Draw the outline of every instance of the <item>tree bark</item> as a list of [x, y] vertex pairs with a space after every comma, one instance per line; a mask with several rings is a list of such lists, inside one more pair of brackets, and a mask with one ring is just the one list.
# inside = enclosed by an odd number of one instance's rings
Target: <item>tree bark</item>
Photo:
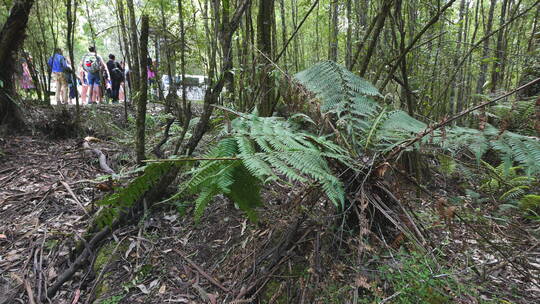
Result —
[[[480, 66], [480, 71], [476, 87], [476, 94], [479, 95], [483, 94], [484, 90], [484, 86], [486, 79], [487, 71], [488, 67], [488, 63], [483, 60]], [[497, 0], [491, 0], [486, 28], [485, 32], [489, 34], [492, 30], [494, 10], [496, 5]], [[487, 117], [485, 113], [485, 108], [480, 108], [479, 129], [482, 130], [484, 129], [487, 122]], [[489, 37], [484, 40], [483, 45], [482, 54], [481, 58], [486, 59], [489, 53], [489, 49], [490, 41]]]
[[0, 61], [2, 64], [0, 71], [0, 125], [6, 124], [16, 129], [24, 126], [23, 120], [14, 99], [16, 94], [13, 80], [14, 64], [19, 61], [15, 57], [23, 42], [26, 36], [25, 32], [29, 16], [34, 0], [15, 0], [9, 14], [0, 32]]
[[[132, 58], [133, 58], [132, 66], [130, 66], [130, 74], [132, 86], [132, 92], [135, 94], [131, 94], [132, 98], [139, 90], [140, 82], [147, 80], [142, 78], [142, 71], [139, 67], [140, 63], [137, 61], [139, 60], [138, 41], [137, 27], [133, 0], [127, 0], [127, 5], [129, 13], [129, 18], [130, 26]], [[144, 58], [144, 64], [145, 69], [144, 75], [146, 75], [146, 58]]]
[[142, 162], [145, 158], [145, 126], [146, 110], [147, 96], [148, 82], [146, 81], [147, 73], [146, 65], [147, 67], [148, 47], [149, 23], [149, 19], [147, 15], [143, 15], [141, 21], [141, 30], [140, 53], [140, 59], [139, 57], [141, 75], [140, 88], [139, 94], [137, 100], [136, 136], [136, 157], [138, 165], [142, 165]]
[[272, 70], [272, 63], [267, 59], [272, 57], [272, 42], [273, 38], [271, 29], [274, 22], [273, 18], [274, 14], [274, 0], [259, 0], [259, 9], [257, 19], [257, 46], [260, 52], [258, 58], [260, 68], [259, 75], [259, 90], [261, 93], [261, 97], [259, 105], [259, 114], [262, 116], [271, 116], [275, 97], [274, 91], [273, 78], [270, 74]]
[[372, 39], [370, 43], [365, 57], [359, 72], [360, 76], [364, 77], [366, 73], [371, 59], [374, 53], [378, 41], [379, 36], [383, 29], [386, 18], [389, 13], [394, 0], [386, 0], [383, 4], [381, 11], [377, 19]]
[[339, 4], [338, 0], [333, 0], [331, 4], [330, 26], [329, 37], [329, 48], [328, 59], [337, 62], [338, 52], [338, 24]]
[[[502, 63], [504, 60], [505, 52], [503, 49], [505, 44], [504, 37], [505, 31], [499, 31], [497, 37], [496, 45], [496, 49], [494, 53], [495, 60], [493, 64], [491, 78], [491, 92], [495, 92], [499, 81], [502, 77], [502, 70], [504, 70], [504, 67]], [[499, 26], [505, 23], [506, 14], [508, 5], [508, 0], [503, 0], [501, 7], [501, 12], [500, 17]]]

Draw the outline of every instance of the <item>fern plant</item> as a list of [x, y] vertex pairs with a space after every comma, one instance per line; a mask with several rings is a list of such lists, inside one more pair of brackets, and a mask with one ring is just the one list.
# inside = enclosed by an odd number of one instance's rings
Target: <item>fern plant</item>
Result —
[[496, 195], [502, 204], [500, 205], [501, 209], [505, 209], [518, 207], [525, 211], [537, 209], [540, 205], [540, 196], [534, 194], [534, 184], [536, 183], [536, 179], [530, 176], [524, 175], [521, 166], [506, 168], [504, 163], [502, 163], [496, 167], [491, 166], [489, 163], [482, 161], [482, 164], [488, 169], [490, 176], [481, 185], [480, 190]]
[[[329, 199], [337, 206], [343, 206], [345, 194], [342, 181], [333, 174], [328, 160], [332, 160], [358, 171], [363, 170], [362, 165], [352, 160], [363, 154], [377, 157], [414, 138], [427, 129], [427, 125], [400, 110], [395, 110], [380, 104], [377, 100], [381, 95], [373, 85], [333, 62], [327, 60], [295, 75], [297, 82], [308, 90], [319, 102], [320, 113], [337, 128], [336, 137], [316, 136], [301, 129], [292, 121], [274, 117], [260, 117], [255, 113], [251, 114], [235, 113], [239, 117], [234, 119], [220, 141], [202, 159], [189, 173], [189, 180], [180, 186], [180, 191], [170, 199], [176, 199], [187, 193], [198, 194], [195, 203], [195, 216], [199, 220], [207, 206], [217, 194], [223, 194], [229, 198], [251, 218], [255, 218], [254, 208], [261, 204], [260, 193], [261, 186], [266, 183], [279, 180], [303, 183], [317, 183]], [[510, 169], [517, 163], [529, 177], [540, 172], [540, 142], [533, 138], [506, 131], [500, 134], [499, 130], [488, 125], [483, 131], [460, 127], [450, 127], [443, 131], [434, 131], [417, 144], [429, 148], [441, 148], [446, 151], [455, 152], [466, 149], [475, 154], [479, 161], [488, 150], [498, 152], [505, 168]], [[125, 190], [105, 200], [103, 204], [127, 206], [143, 193], [165, 172], [167, 163], [147, 167], [148, 171]]]
[[[341, 66], [331, 61], [326, 61], [315, 65], [308, 69], [295, 75], [296, 80], [316, 97], [320, 102], [320, 108], [323, 115], [335, 115], [336, 126], [345, 134], [346, 146], [351, 147], [356, 155], [365, 153], [374, 154], [382, 154], [391, 150], [414, 137], [427, 128], [426, 124], [410, 116], [406, 112], [399, 110], [391, 110], [379, 104], [374, 98], [380, 95], [375, 87], [362, 78], [355, 75]], [[506, 167], [511, 167], [515, 162], [524, 168], [527, 175], [534, 175], [540, 173], [540, 141], [534, 138], [506, 131], [501, 134], [497, 128], [488, 125], [483, 131], [471, 128], [457, 127], [450, 127], [443, 131], [434, 131], [430, 136], [426, 136], [421, 143], [423, 147], [437, 147], [454, 152], [465, 148], [473, 153], [479, 161], [488, 150], [498, 152]]]
[[342, 182], [332, 174], [327, 159], [331, 159], [350, 164], [344, 150], [326, 138], [313, 135], [300, 130], [292, 122], [276, 117], [260, 117], [256, 114], [248, 114], [236, 113], [240, 116], [231, 122], [231, 133], [225, 133], [225, 137], [204, 156], [199, 166], [194, 168], [190, 173], [191, 179], [181, 186], [181, 190], [178, 195], [186, 192], [198, 195], [195, 204], [195, 213], [196, 219], [200, 219], [206, 207], [216, 195], [223, 194], [229, 198], [254, 221], [255, 217], [254, 208], [261, 204], [260, 189], [263, 184], [273, 181], [282, 180], [291, 182], [310, 183], [318, 183], [328, 198], [337, 206], [343, 206], [344, 192]]
[[162, 163], [152, 163], [145, 166], [142, 170], [144, 170], [143, 174], [133, 180], [127, 187], [119, 189], [114, 193], [97, 202], [97, 205], [104, 207], [98, 215], [96, 219], [97, 224], [102, 227], [109, 225], [111, 225], [121, 211], [131, 207], [139, 199], [152, 187], [158, 182], [160, 178], [168, 172], [175, 163], [164, 162]]
[[382, 96], [379, 92], [371, 83], [347, 70], [346, 68], [331, 61], [326, 61], [317, 64], [306, 70], [295, 75], [295, 79], [319, 100], [321, 113], [326, 116], [334, 116], [336, 127], [346, 135], [341, 137], [354, 155], [367, 153], [388, 151], [426, 128], [425, 124], [411, 117], [401, 110], [388, 109], [377, 102], [374, 98]]

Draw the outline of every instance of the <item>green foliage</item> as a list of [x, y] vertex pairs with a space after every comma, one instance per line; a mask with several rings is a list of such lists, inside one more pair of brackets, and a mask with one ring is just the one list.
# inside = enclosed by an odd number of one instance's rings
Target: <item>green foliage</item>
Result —
[[275, 117], [259, 117], [255, 114], [239, 114], [240, 116], [231, 122], [232, 131], [204, 156], [207, 160], [203, 160], [198, 167], [192, 170], [190, 180], [182, 186], [184, 190], [199, 195], [195, 202], [195, 215], [197, 219], [201, 217], [206, 207], [213, 197], [221, 193], [227, 196], [242, 210], [246, 212], [251, 219], [255, 218], [254, 208], [261, 204], [260, 195], [261, 184], [282, 179], [287, 181], [306, 183], [317, 182], [331, 201], [338, 206], [342, 206], [344, 201], [344, 192], [342, 183], [332, 174], [327, 162], [327, 158], [345, 162], [347, 159], [343, 150], [325, 138], [312, 135], [297, 128], [291, 122]]
[[117, 295], [115, 296], [111, 296], [111, 297], [104, 300], [99, 303], [101, 304], [116, 304], [120, 303], [120, 301], [126, 296], [124, 295]]
[[527, 194], [529, 195], [524, 195], [519, 201], [519, 205], [522, 210], [529, 211], [538, 211], [540, 207], [540, 195], [532, 194]]
[[[390, 111], [377, 103], [372, 97], [380, 96], [376, 89], [365, 80], [333, 62], [327, 61], [315, 65], [307, 70], [296, 74], [295, 78], [321, 101], [321, 113], [326, 114], [334, 114], [336, 118], [336, 125], [346, 136], [347, 146], [353, 147], [355, 153], [382, 153], [390, 150], [413, 137], [426, 129], [427, 125], [399, 110]], [[501, 134], [499, 130], [491, 126], [487, 126], [484, 131], [462, 127], [454, 127], [448, 128], [444, 131], [436, 131], [430, 136], [426, 136], [422, 142], [424, 146], [435, 145], [454, 152], [465, 148], [474, 153], [478, 160], [488, 151], [497, 151], [507, 166], [511, 166], [514, 161], [520, 164], [526, 171], [528, 175], [540, 173], [540, 142], [534, 138], [506, 131]]]
[[534, 98], [529, 100], [519, 100], [512, 103], [508, 102], [503, 102], [487, 109], [490, 116], [500, 120], [506, 120], [509, 124], [507, 128], [508, 130], [528, 135], [534, 135], [535, 131], [534, 126], [535, 102]]
[[523, 175], [522, 167], [519, 166], [507, 168], [505, 163], [501, 163], [498, 167], [494, 167], [486, 162], [482, 161], [482, 163], [488, 170], [489, 176], [481, 185], [480, 190], [482, 190], [493, 195], [497, 195], [499, 201], [501, 210], [518, 207], [520, 209], [527, 212], [536, 210], [540, 205], [540, 196], [535, 194], [530, 194], [534, 190], [535, 178], [529, 176]]
[[406, 113], [400, 110], [389, 110], [379, 104], [373, 97], [382, 97], [377, 89], [367, 81], [347, 70], [342, 66], [330, 61], [326, 61], [317, 64], [306, 70], [295, 75], [296, 80], [317, 97], [321, 103], [321, 111], [323, 115], [330, 115], [336, 118], [336, 126], [343, 134], [348, 146], [352, 148], [354, 154], [361, 154], [371, 152], [381, 152], [388, 151], [426, 128], [425, 124], [411, 117]]
[[[471, 286], [464, 285], [454, 278], [449, 269], [441, 268], [436, 261], [429, 256], [424, 256], [414, 252], [410, 255], [403, 254], [394, 256], [399, 264], [385, 265], [380, 266], [379, 270], [381, 278], [391, 289], [388, 293], [391, 295], [396, 293], [399, 295], [392, 300], [392, 303], [406, 304], [425, 303], [458, 303], [476, 293]], [[362, 303], [368, 303], [379, 302], [384, 298], [377, 293], [374, 299], [365, 298]], [[435, 268], [439, 271], [434, 272]]]
[[438, 154], [437, 157], [439, 161], [439, 169], [440, 169], [442, 173], [449, 174], [449, 175], [455, 172], [457, 165], [456, 161], [453, 158], [443, 154]]
[[505, 168], [505, 162], [496, 167], [491, 166], [489, 163], [482, 161], [482, 163], [489, 171], [491, 177], [484, 181], [480, 188], [481, 189], [493, 193], [504, 192], [499, 199], [504, 200], [508, 198], [512, 198], [512, 193], [516, 193], [517, 189], [522, 189], [524, 190], [529, 189], [530, 184], [534, 182], [534, 178], [524, 176], [519, 174], [523, 167], [515, 167]]
[[376, 105], [373, 100], [367, 97], [374, 96], [380, 96], [378, 90], [368, 81], [350, 72], [344, 67], [332, 61], [326, 61], [314, 65], [308, 69], [296, 74], [295, 78], [309, 90], [315, 94], [321, 101], [321, 111], [324, 112], [336, 111], [343, 112], [347, 111], [351, 106], [362, 105], [357, 111], [363, 110], [367, 113], [374, 112]]
[[97, 203], [97, 204], [105, 207], [99, 214], [96, 220], [97, 223], [101, 226], [111, 225], [120, 211], [130, 207], [148, 191], [152, 187], [158, 182], [160, 178], [166, 174], [175, 163], [169, 162], [164, 162], [162, 163], [151, 163], [144, 168], [144, 174], [143, 174], [132, 181], [127, 187], [120, 189]]

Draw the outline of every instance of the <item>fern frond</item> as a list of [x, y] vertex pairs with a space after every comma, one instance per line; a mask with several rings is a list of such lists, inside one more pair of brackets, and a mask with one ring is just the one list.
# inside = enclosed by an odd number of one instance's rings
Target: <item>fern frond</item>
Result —
[[499, 199], [502, 201], [506, 201], [511, 200], [518, 199], [527, 193], [527, 190], [531, 189], [530, 188], [529, 186], [516, 186], [507, 191], [501, 195]]
[[101, 211], [96, 221], [102, 226], [111, 225], [121, 209], [129, 208], [151, 188], [158, 182], [160, 178], [169, 172], [169, 170], [176, 164], [169, 162], [165, 162], [161, 163], [151, 163], [144, 168], [144, 174], [136, 178], [126, 187], [112, 194], [97, 202], [98, 205], [107, 207]]
[[287, 181], [304, 183], [315, 182], [319, 184], [330, 201], [339, 206], [343, 206], [344, 196], [343, 186], [340, 180], [333, 176], [327, 163], [326, 159], [335, 159], [336, 161], [352, 163], [348, 158], [344, 150], [324, 137], [315, 136], [297, 129], [294, 123], [274, 117], [259, 117], [255, 114], [242, 114], [231, 122], [232, 129], [228, 137], [223, 138], [218, 144], [207, 153], [207, 157], [234, 157], [240, 159], [231, 161], [211, 160], [201, 161], [200, 166], [190, 171], [191, 179], [181, 186], [192, 194], [200, 194], [195, 202], [195, 215], [197, 220], [201, 217], [205, 209], [215, 195], [222, 193], [230, 199], [253, 220], [255, 216], [254, 208], [261, 204], [260, 195], [260, 187], [263, 183], [279, 179], [278, 175]]
[[324, 113], [335, 109], [339, 105], [344, 106], [343, 111], [347, 110], [348, 105], [357, 103], [360, 104], [366, 103], [372, 105], [372, 100], [364, 97], [367, 96], [380, 96], [379, 92], [371, 83], [360, 77], [355, 75], [342, 66], [332, 61], [326, 61], [317, 64], [303, 71], [296, 74], [295, 78], [310, 91], [314, 93], [321, 102], [321, 111]]

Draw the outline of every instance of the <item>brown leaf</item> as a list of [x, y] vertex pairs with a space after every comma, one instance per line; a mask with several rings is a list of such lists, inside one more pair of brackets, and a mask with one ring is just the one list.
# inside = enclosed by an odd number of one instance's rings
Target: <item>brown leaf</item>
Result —
[[165, 284], [161, 285], [161, 286], [158, 292], [160, 293], [158, 294], [164, 294], [166, 291], [166, 285]]
[[356, 287], [360, 287], [366, 289], [370, 289], [371, 287], [372, 286], [368, 283], [368, 279], [365, 277], [360, 275], [355, 278], [355, 285]]

